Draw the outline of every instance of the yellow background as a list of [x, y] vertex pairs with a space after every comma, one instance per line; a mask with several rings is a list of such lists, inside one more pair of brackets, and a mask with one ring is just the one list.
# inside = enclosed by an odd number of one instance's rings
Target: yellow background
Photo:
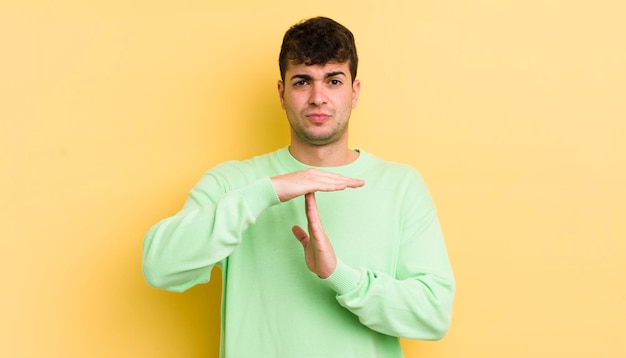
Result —
[[351, 144], [384, 158], [411, 164], [423, 174], [437, 203], [458, 285], [452, 329], [442, 342], [402, 341], [407, 357], [625, 357], [626, 320], [626, 168], [626, 5], [621, 1], [554, 1], [536, 0], [320, 1], [313, 3], [277, 1], [0, 1], [0, 286], [0, 357], [215, 357], [218, 349], [220, 277], [180, 295], [148, 288], [140, 273], [142, 239], [151, 224], [179, 210], [189, 190], [205, 170], [226, 159], [244, 159], [288, 144], [287, 124], [276, 94], [277, 56], [283, 32], [297, 20], [317, 15], [331, 16], [354, 30], [360, 53], [361, 99], [352, 119]]

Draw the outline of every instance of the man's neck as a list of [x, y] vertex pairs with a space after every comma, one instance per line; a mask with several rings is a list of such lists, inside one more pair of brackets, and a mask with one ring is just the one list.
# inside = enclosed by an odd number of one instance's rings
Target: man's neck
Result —
[[292, 141], [289, 150], [292, 156], [299, 161], [307, 165], [318, 167], [333, 167], [346, 165], [355, 161], [360, 154], [356, 151], [349, 149], [345, 143], [341, 144], [337, 143], [329, 145], [319, 146], [315, 146]]

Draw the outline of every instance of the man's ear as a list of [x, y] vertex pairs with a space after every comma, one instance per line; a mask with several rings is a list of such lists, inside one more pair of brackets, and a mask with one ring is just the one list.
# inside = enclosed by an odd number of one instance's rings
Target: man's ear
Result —
[[356, 108], [360, 92], [360, 86], [361, 84], [359, 80], [357, 79], [353, 82], [352, 87], [352, 107], [353, 109]]
[[279, 80], [277, 84], [277, 88], [281, 105], [282, 108], [285, 109], [284, 98], [284, 93], [285, 89], [284, 82], [281, 80]]

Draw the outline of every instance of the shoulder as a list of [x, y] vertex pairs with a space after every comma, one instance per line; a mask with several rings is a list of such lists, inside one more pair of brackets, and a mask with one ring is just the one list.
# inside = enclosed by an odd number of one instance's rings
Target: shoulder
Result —
[[204, 174], [204, 178], [209, 178], [222, 184], [223, 186], [232, 188], [244, 185], [261, 177], [271, 175], [281, 149], [273, 152], [263, 154], [244, 160], [229, 160], [216, 165]]
[[387, 160], [382, 159], [371, 154], [362, 152], [365, 158], [368, 162], [368, 167], [364, 179], [366, 184], [384, 191], [388, 195], [392, 193], [403, 201], [406, 200], [413, 201], [417, 199], [428, 198], [430, 197], [429, 189], [422, 175], [415, 167], [410, 164]]
[[421, 175], [416, 168], [408, 164], [382, 159], [368, 152], [361, 151], [364, 160], [367, 161], [369, 169], [388, 178], [394, 178], [403, 181], [424, 182]]

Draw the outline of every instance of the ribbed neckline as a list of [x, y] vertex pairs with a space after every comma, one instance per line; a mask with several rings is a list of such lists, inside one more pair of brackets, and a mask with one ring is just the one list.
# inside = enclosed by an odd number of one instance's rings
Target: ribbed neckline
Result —
[[364, 171], [372, 164], [374, 157], [360, 149], [353, 149], [360, 153], [359, 157], [354, 161], [346, 165], [341, 166], [319, 167], [307, 165], [299, 161], [289, 153], [288, 147], [285, 147], [277, 150], [277, 155], [281, 163], [290, 171], [296, 171], [310, 168], [314, 168], [320, 170], [348, 176], [353, 176]]

